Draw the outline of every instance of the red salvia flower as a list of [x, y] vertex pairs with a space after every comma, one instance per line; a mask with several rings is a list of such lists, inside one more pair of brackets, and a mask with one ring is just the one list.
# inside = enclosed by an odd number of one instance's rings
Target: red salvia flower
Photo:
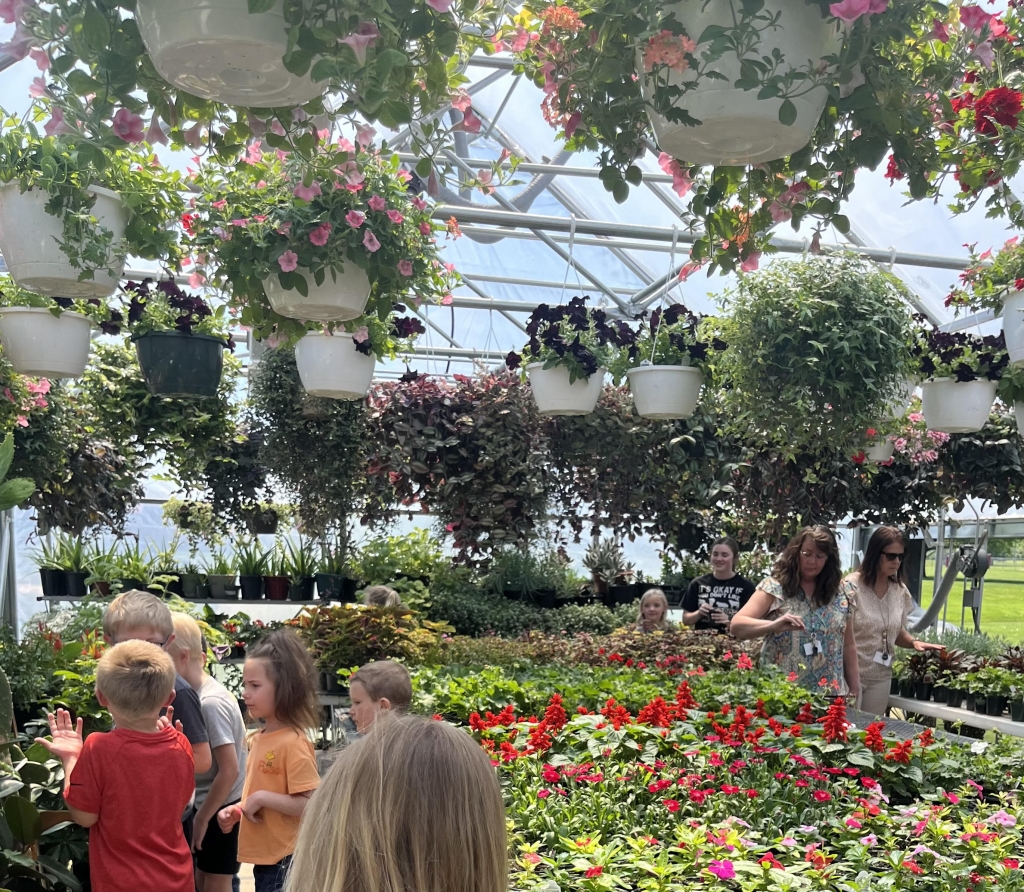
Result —
[[659, 696], [643, 707], [637, 717], [637, 722], [655, 727], [669, 727], [672, 722], [671, 712], [669, 707], [665, 700]]
[[909, 764], [911, 760], [911, 752], [914, 740], [910, 739], [893, 746], [885, 755], [885, 761], [896, 762], [902, 764]]
[[805, 702], [796, 716], [795, 721], [802, 724], [813, 724], [816, 720], [810, 703]]
[[553, 694], [545, 711], [543, 719], [543, 723], [550, 729], [555, 732], [561, 730], [566, 724], [568, 720], [567, 714], [562, 704], [562, 699], [560, 694]]
[[875, 752], [883, 752], [886, 747], [882, 734], [885, 724], [884, 722], [873, 722], [867, 726], [865, 733], [864, 743], [867, 748]]
[[843, 698], [837, 697], [830, 706], [823, 720], [823, 736], [827, 742], [846, 741], [848, 724], [846, 716], [846, 704]]

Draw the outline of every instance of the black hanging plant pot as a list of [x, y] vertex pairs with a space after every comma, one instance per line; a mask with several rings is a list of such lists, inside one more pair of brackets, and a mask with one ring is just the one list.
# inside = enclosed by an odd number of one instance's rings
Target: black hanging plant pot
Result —
[[194, 398], [199, 399], [216, 397], [223, 368], [223, 351], [226, 344], [222, 339], [207, 335], [160, 331], [153, 331], [133, 336], [142, 373], [148, 389], [155, 396], [174, 398]]

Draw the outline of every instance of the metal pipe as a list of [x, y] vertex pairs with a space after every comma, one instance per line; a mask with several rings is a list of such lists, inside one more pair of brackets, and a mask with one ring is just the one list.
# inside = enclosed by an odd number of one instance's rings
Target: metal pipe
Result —
[[[551, 174], [594, 179], [599, 178], [600, 170], [596, 168], [589, 168], [548, 163], [524, 162], [516, 165], [516, 171], [531, 174]], [[671, 183], [673, 177], [663, 174], [644, 171], [644, 182]], [[465, 159], [466, 163], [478, 168], [490, 168], [494, 163], [494, 159], [483, 159], [473, 158]], [[420, 160], [420, 156], [406, 152], [398, 152], [398, 158], [404, 163], [415, 163]], [[498, 166], [503, 170], [510, 170], [513, 166], [508, 160]]]
[[434, 356], [445, 359], [487, 359], [495, 361], [504, 361], [505, 354], [489, 351], [476, 350], [465, 348], [422, 346], [414, 346], [412, 352], [415, 356], [422, 357]]
[[[518, 285], [527, 287], [562, 288], [562, 282], [553, 280], [529, 279], [519, 277], [501, 276], [473, 272], [470, 277], [474, 280], [501, 284]], [[608, 286], [619, 294], [630, 295], [634, 294], [634, 288], [627, 286]]]
[[504, 71], [511, 71], [515, 65], [512, 59], [499, 56], [477, 56], [475, 53], [468, 61], [469, 66], [484, 68], [498, 69]]
[[[454, 215], [460, 223], [516, 228], [527, 228], [533, 231], [565, 233], [570, 231], [571, 221], [568, 217], [534, 214], [522, 214], [494, 208], [457, 208], [440, 204], [433, 211], [434, 219], [445, 220]], [[576, 233], [594, 236], [627, 237], [671, 244], [674, 229], [667, 227], [658, 227], [610, 221], [576, 219]], [[962, 270], [970, 264], [969, 258], [964, 258], [864, 247], [856, 250], [858, 254], [869, 259], [905, 265], [939, 269]], [[773, 237], [770, 243], [782, 253], [802, 254], [805, 250], [805, 241], [801, 240]], [[677, 237], [679, 243], [692, 244], [698, 236], [680, 231]], [[822, 245], [823, 252], [840, 252], [844, 248]]]

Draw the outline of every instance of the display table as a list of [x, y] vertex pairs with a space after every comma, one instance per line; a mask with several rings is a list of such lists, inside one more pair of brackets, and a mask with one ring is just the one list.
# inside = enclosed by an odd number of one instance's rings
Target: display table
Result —
[[969, 726], [986, 730], [994, 730], [1007, 735], [1024, 738], [1024, 723], [1016, 722], [1006, 718], [990, 716], [973, 711], [938, 703], [894, 696], [889, 697], [889, 707], [935, 718], [954, 723], [960, 722]]

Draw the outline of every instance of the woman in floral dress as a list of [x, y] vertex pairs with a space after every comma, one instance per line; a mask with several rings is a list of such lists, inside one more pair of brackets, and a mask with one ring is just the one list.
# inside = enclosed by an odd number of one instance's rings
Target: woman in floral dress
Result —
[[840, 590], [842, 578], [837, 542], [831, 532], [823, 525], [803, 528], [789, 543], [776, 562], [772, 577], [766, 578], [732, 620], [731, 631], [740, 641], [764, 636], [760, 664], [778, 666], [804, 687], [857, 697], [860, 687], [857, 655], [849, 600]]

